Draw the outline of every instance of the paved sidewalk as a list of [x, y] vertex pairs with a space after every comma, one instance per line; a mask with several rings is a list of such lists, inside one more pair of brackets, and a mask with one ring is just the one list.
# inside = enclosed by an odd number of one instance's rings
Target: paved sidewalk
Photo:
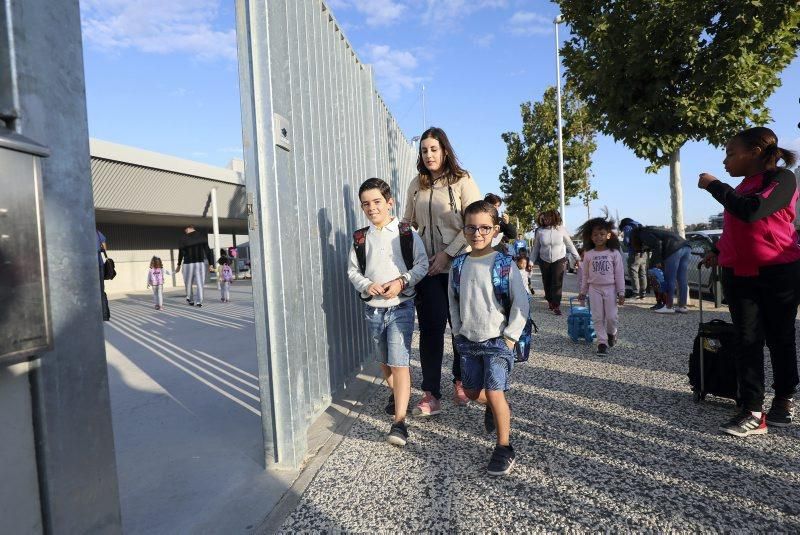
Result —
[[[645, 310], [653, 301], [625, 306], [621, 311], [621, 341], [606, 358], [595, 355], [592, 347], [572, 343], [566, 336], [566, 316], [558, 318], [547, 312], [538, 290], [534, 312], [539, 329], [531, 362], [515, 367], [510, 400], [513, 406], [512, 441], [518, 454], [515, 469], [508, 478], [489, 478], [484, 471], [494, 440], [483, 431], [482, 407], [455, 408], [450, 402], [452, 388], [447, 384], [443, 414], [428, 421], [411, 420], [411, 440], [403, 451], [384, 442], [391, 419], [382, 412], [389, 390], [376, 387], [350, 432], [324, 464], [280, 529], [284, 531], [411, 532], [529, 532], [562, 530], [745, 531], [790, 532], [800, 531], [800, 425], [743, 440], [717, 434], [717, 426], [733, 414], [733, 403], [722, 399], [694, 405], [687, 383], [688, 357], [698, 318], [696, 309], [687, 315], [661, 316]], [[417, 357], [412, 368], [414, 386], [422, 381]], [[707, 318], [728, 316], [724, 311], [708, 313]], [[574, 287], [574, 275], [567, 275], [566, 287]], [[412, 401], [418, 400], [422, 392], [414, 391]]]

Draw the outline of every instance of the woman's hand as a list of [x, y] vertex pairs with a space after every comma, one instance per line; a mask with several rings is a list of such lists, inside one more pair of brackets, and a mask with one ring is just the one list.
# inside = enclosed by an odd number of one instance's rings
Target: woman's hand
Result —
[[436, 275], [444, 272], [447, 270], [450, 260], [450, 256], [446, 252], [442, 251], [437, 253], [432, 257], [429, 258], [429, 268], [428, 275]]
[[702, 173], [699, 175], [698, 186], [701, 189], [706, 189], [713, 182], [719, 180], [714, 176], [708, 173]]

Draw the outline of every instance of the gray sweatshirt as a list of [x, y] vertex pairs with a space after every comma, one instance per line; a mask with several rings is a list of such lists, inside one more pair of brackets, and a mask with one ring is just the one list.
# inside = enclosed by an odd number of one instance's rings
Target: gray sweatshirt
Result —
[[509, 276], [509, 283], [511, 302], [511, 309], [508, 317], [494, 293], [491, 272], [496, 252], [479, 258], [467, 257], [462, 268], [458, 300], [454, 296], [452, 286], [448, 285], [449, 303], [453, 335], [461, 335], [474, 342], [478, 342], [503, 336], [518, 341], [529, 315], [529, 296], [522, 277], [516, 265], [512, 264]]
[[412, 297], [414, 293], [413, 287], [426, 276], [429, 266], [428, 258], [422, 241], [416, 231], [412, 230], [413, 238], [414, 265], [410, 272], [406, 267], [402, 254], [398, 222], [396, 218], [380, 230], [371, 224], [366, 237], [365, 251], [366, 255], [366, 265], [365, 274], [361, 274], [356, 256], [355, 249], [351, 246], [349, 255], [348, 274], [349, 279], [356, 289], [364, 298], [368, 297], [367, 289], [374, 283], [382, 284], [400, 277], [405, 278], [408, 283], [406, 290], [396, 297], [391, 299], [386, 299], [381, 296], [377, 296], [368, 301], [368, 305], [376, 308], [396, 306]]

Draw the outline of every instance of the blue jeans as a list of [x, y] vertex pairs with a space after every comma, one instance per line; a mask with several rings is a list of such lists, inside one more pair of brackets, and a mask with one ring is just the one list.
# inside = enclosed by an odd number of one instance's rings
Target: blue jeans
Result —
[[373, 345], [375, 359], [382, 363], [392, 367], [410, 367], [410, 353], [414, 324], [414, 299], [409, 299], [396, 306], [383, 308], [364, 305], [364, 314], [368, 327], [371, 341]]
[[479, 391], [483, 389], [495, 391], [509, 391], [509, 382], [514, 363], [514, 352], [507, 346], [503, 337], [492, 338], [481, 342], [474, 342], [460, 335], [455, 338], [455, 343], [458, 347], [461, 361], [461, 378], [463, 386], [466, 390]]
[[677, 279], [679, 295], [678, 302], [678, 306], [686, 306], [688, 299], [688, 275], [687, 271], [689, 263], [691, 259], [691, 247], [685, 246], [666, 258], [664, 262], [664, 283], [663, 292], [665, 292], [670, 300], [674, 294], [676, 278]]

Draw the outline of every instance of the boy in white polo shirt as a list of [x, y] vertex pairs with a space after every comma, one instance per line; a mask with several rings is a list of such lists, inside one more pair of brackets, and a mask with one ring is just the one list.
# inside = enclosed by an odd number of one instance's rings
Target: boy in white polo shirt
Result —
[[377, 359], [381, 362], [384, 376], [393, 393], [394, 420], [386, 440], [393, 445], [404, 446], [409, 438], [405, 421], [410, 395], [410, 351], [414, 325], [414, 286], [426, 276], [429, 265], [423, 242], [414, 230], [407, 224], [401, 224], [390, 213], [394, 203], [389, 185], [381, 179], [371, 178], [364, 182], [359, 189], [360, 206], [370, 222], [370, 226], [355, 232], [349, 260], [348, 277], [364, 301], [364, 313]]

